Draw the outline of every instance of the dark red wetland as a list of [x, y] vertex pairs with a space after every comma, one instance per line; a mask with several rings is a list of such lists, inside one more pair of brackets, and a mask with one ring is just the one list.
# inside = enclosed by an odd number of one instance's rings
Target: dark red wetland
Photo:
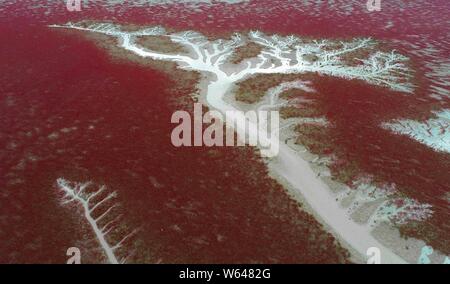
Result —
[[383, 122], [399, 119], [426, 120], [434, 110], [450, 109], [450, 24], [450, 5], [447, 0], [409, 1], [382, 1], [381, 12], [368, 12], [364, 0], [321, 1], [317, 4], [292, 1], [259, 0], [235, 4], [108, 5], [106, 1], [92, 1], [79, 12], [68, 12], [63, 1], [0, 1], [0, 10], [0, 148], [0, 263], [65, 263], [67, 247], [82, 247], [84, 262], [103, 262], [94, 237], [76, 208], [61, 205], [61, 196], [55, 182], [60, 177], [79, 182], [91, 181], [117, 192], [127, 229], [139, 228], [138, 232], [120, 253], [129, 255], [132, 262], [192, 263], [227, 262], [240, 263], [347, 262], [346, 253], [321, 226], [290, 199], [281, 186], [267, 176], [265, 166], [251, 148], [174, 148], [170, 141], [170, 117], [175, 109], [174, 99], [187, 96], [196, 87], [173, 90], [176, 80], [161, 71], [122, 60], [113, 60], [108, 52], [86, 38], [48, 28], [48, 24], [59, 24], [82, 20], [100, 20], [143, 25], [160, 25], [180, 30], [195, 30], [212, 34], [220, 34], [258, 29], [268, 33], [294, 34], [317, 38], [346, 38], [369, 36], [410, 57], [415, 74], [415, 92], [408, 95], [361, 83], [322, 77], [315, 78], [313, 83], [318, 92], [317, 100], [333, 125], [328, 138], [334, 143], [331, 150], [345, 163], [355, 163], [362, 174], [372, 175], [376, 181], [394, 183], [402, 194], [433, 206], [434, 215], [425, 222], [400, 227], [404, 234], [421, 238], [446, 254], [450, 253], [450, 227], [449, 204], [450, 180], [450, 154], [438, 152], [406, 136], [398, 135], [380, 127]]

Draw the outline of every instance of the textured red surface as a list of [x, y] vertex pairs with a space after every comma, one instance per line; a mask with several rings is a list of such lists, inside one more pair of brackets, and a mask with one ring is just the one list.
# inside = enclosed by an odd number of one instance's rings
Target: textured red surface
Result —
[[[411, 52], [406, 43], [422, 44], [425, 39], [439, 47], [448, 43], [449, 27], [444, 25], [445, 13], [435, 12], [447, 6], [446, 1], [435, 1], [430, 13], [419, 11], [404, 11], [401, 18], [394, 15], [400, 11], [388, 9], [378, 15], [356, 12], [347, 16], [337, 15], [331, 7], [323, 7], [318, 13], [289, 9], [276, 1], [251, 1], [251, 9], [262, 8], [258, 13], [245, 11], [234, 6], [212, 6], [203, 13], [192, 12], [183, 6], [140, 8], [117, 8], [110, 10], [94, 5], [78, 13], [69, 13], [61, 3], [32, 9], [22, 1], [0, 10], [0, 33], [3, 39], [0, 49], [0, 145], [1, 229], [0, 262], [65, 262], [65, 249], [86, 239], [87, 229], [80, 232], [76, 216], [59, 205], [54, 182], [60, 176], [79, 181], [91, 180], [108, 185], [118, 192], [132, 225], [143, 226], [140, 246], [151, 248], [147, 260], [178, 262], [254, 262], [336, 261], [338, 255], [327, 241], [322, 248], [307, 247], [308, 226], [295, 225], [297, 218], [308, 218], [293, 209], [295, 205], [285, 198], [278, 187], [273, 193], [262, 175], [265, 171], [262, 164], [254, 162], [253, 173], [244, 172], [242, 165], [250, 165], [254, 156], [248, 150], [244, 155], [230, 149], [174, 149], [170, 143], [170, 116], [173, 111], [168, 103], [169, 96], [184, 95], [168, 93], [171, 82], [165, 74], [132, 64], [111, 62], [110, 57], [91, 42], [75, 36], [68, 36], [47, 28], [47, 24], [62, 23], [84, 19], [111, 20], [124, 23], [157, 24], [183, 30], [190, 29], [217, 34], [256, 28], [269, 32], [317, 37], [338, 37], [370, 36], [390, 42], [391, 46], [412, 57], [418, 72], [416, 81], [420, 86], [413, 95], [407, 96], [383, 89], [330, 78], [316, 78], [314, 86], [318, 91], [318, 100], [327, 112], [328, 119], [333, 123], [332, 138], [342, 158], [357, 161], [363, 171], [373, 175], [380, 181], [396, 182], [400, 190], [417, 199], [435, 205], [436, 213], [430, 223], [441, 228], [438, 243], [448, 244], [448, 202], [442, 196], [450, 190], [450, 159], [448, 154], [437, 153], [409, 138], [395, 135], [379, 127], [380, 123], [395, 118], [423, 118], [433, 109], [450, 108], [449, 99], [436, 100], [429, 96], [430, 81], [423, 75], [428, 71], [424, 63], [427, 59]], [[395, 29], [384, 29], [387, 20], [395, 21]], [[62, 133], [58, 130], [75, 127], [73, 131]], [[283, 205], [287, 208], [270, 208], [270, 204]], [[392, 39], [404, 41], [392, 44]], [[155, 186], [155, 179], [162, 187]]]

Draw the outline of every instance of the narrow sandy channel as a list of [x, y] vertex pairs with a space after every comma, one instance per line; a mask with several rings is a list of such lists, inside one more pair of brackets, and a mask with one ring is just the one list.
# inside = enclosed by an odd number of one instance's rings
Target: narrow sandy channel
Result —
[[[372, 229], [368, 226], [358, 224], [351, 220], [345, 209], [341, 207], [335, 199], [327, 185], [317, 176], [306, 161], [301, 158], [293, 149], [281, 142], [280, 143], [279, 152], [277, 156], [269, 161], [269, 166], [275, 174], [285, 179], [294, 189], [299, 191], [306, 201], [320, 218], [324, 222], [333, 230], [335, 235], [342, 241], [355, 250], [359, 254], [358, 259], [365, 259], [367, 249], [371, 247], [376, 247], [380, 249], [381, 253], [381, 262], [387, 264], [395, 263], [400, 264], [407, 262], [375, 239], [371, 233]], [[232, 82], [223, 78], [218, 77], [216, 81], [203, 82], [203, 84], [208, 84], [208, 88], [201, 88], [206, 90], [206, 101], [209, 106], [222, 112], [233, 110], [237, 111], [238, 109], [224, 101], [224, 97], [227, 92], [232, 86]], [[249, 123], [249, 132], [256, 132], [261, 131], [256, 124]], [[238, 124], [236, 131], [240, 132], [247, 126]]]
[[[68, 28], [85, 31], [97, 32], [117, 37], [119, 41], [119, 46], [142, 57], [149, 57], [157, 60], [176, 61], [181, 68], [201, 72], [206, 77], [200, 83], [199, 87], [206, 104], [212, 109], [218, 110], [224, 114], [231, 112], [231, 118], [235, 123], [235, 130], [240, 137], [255, 136], [260, 138], [259, 142], [263, 145], [272, 145], [276, 143], [280, 145], [278, 154], [269, 161], [269, 167], [279, 179], [280, 183], [288, 182], [291, 187], [299, 192], [311, 207], [315, 216], [331, 229], [337, 238], [355, 254], [360, 254], [354, 257], [361, 260], [365, 259], [367, 248], [376, 247], [381, 250], [381, 263], [405, 263], [405, 261], [374, 238], [370, 227], [356, 224], [348, 215], [345, 209], [339, 206], [327, 185], [317, 177], [307, 162], [288, 146], [280, 142], [279, 137], [266, 134], [267, 130], [248, 120], [244, 113], [225, 101], [225, 96], [238, 81], [257, 73], [261, 74], [276, 73], [285, 74], [294, 71], [299, 74], [313, 71], [345, 78], [351, 78], [364, 79], [368, 82], [379, 79], [380, 72], [376, 70], [371, 73], [366, 74], [370, 68], [354, 69], [337, 68], [334, 64], [312, 67], [301, 62], [291, 67], [288, 60], [275, 51], [271, 53], [283, 63], [279, 66], [263, 67], [266, 62], [267, 58], [254, 66], [248, 61], [247, 68], [237, 73], [228, 74], [221, 68], [222, 62], [236, 48], [231, 42], [225, 45], [221, 42], [196, 42], [197, 35], [193, 34], [175, 35], [170, 35], [172, 40], [192, 48], [192, 56], [164, 54], [148, 50], [137, 45], [133, 39], [138, 35], [161, 35], [160, 29], [155, 28], [132, 32], [124, 32], [109, 24], [97, 24], [87, 28], [69, 23], [67, 26], [52, 25], [56, 28]], [[362, 40], [333, 54], [334, 55], [357, 49], [365, 45], [367, 40]], [[388, 62], [383, 70], [389, 70], [402, 64], [390, 64], [396, 60], [395, 54], [390, 54]], [[388, 84], [391, 88], [407, 90], [405, 86], [399, 85], [394, 83]], [[262, 40], [264, 46], [267, 39], [262, 39], [260, 34], [253, 33], [254, 40]], [[271, 156], [265, 148], [260, 150], [267, 156]], [[278, 45], [268, 44], [279, 51]], [[329, 60], [330, 55], [325, 54]]]

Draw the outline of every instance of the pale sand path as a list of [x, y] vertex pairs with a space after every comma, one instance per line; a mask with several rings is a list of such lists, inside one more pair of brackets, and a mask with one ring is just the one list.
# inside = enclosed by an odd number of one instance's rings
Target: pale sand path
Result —
[[[367, 249], [371, 247], [378, 247], [381, 252], [381, 262], [386, 264], [395, 263], [402, 264], [407, 262], [375, 239], [371, 233], [372, 228], [365, 225], [360, 225], [351, 220], [345, 209], [339, 206], [327, 185], [314, 173], [309, 164], [298, 155], [293, 149], [281, 142], [280, 141], [279, 154], [268, 163], [274, 172], [285, 179], [294, 188], [300, 192], [306, 201], [320, 218], [331, 228], [340, 240], [345, 242], [359, 254], [359, 259], [365, 259]], [[226, 80], [221, 81], [219, 77], [218, 81], [203, 82], [208, 84], [208, 88], [200, 88], [206, 90], [206, 101], [210, 107], [214, 108], [222, 112], [233, 110], [238, 111], [235, 107], [225, 102], [224, 97], [227, 92], [233, 85]], [[250, 124], [249, 131], [257, 132], [258, 128], [255, 124]], [[238, 132], [244, 128], [245, 130], [245, 125], [238, 125]]]
[[[222, 70], [222, 65], [232, 53], [239, 38], [226, 42], [210, 42], [206, 40], [197, 43], [198, 35], [194, 33], [186, 33], [182, 35], [169, 35], [173, 41], [192, 48], [192, 55], [178, 55], [158, 53], [136, 45], [134, 40], [136, 36], [150, 36], [165, 34], [161, 28], [153, 28], [132, 32], [125, 32], [110, 24], [95, 24], [89, 27], [79, 26], [70, 23], [65, 26], [52, 25], [53, 28], [69, 28], [83, 31], [98, 32], [118, 38], [119, 46], [142, 57], [146, 57], [158, 60], [175, 61], [183, 68], [207, 74], [200, 84], [200, 89], [205, 100], [209, 107], [222, 112], [233, 111], [231, 119], [238, 122], [235, 128], [240, 137], [253, 136], [263, 137], [263, 141], [258, 142], [264, 145], [280, 144], [279, 153], [272, 153], [266, 149], [260, 149], [263, 156], [270, 157], [277, 154], [269, 163], [270, 167], [300, 193], [315, 212], [316, 217], [330, 227], [336, 237], [359, 254], [359, 259], [364, 259], [368, 248], [376, 246], [381, 250], [381, 263], [405, 263], [405, 261], [376, 240], [371, 233], [372, 229], [368, 226], [358, 225], [351, 220], [344, 208], [340, 207], [331, 193], [329, 187], [320, 180], [305, 161], [292, 149], [280, 142], [279, 137], [266, 135], [266, 129], [260, 127], [255, 123], [248, 121], [244, 114], [235, 107], [225, 101], [225, 95], [238, 81], [255, 74], [279, 74], [316, 72], [348, 79], [360, 79], [372, 84], [380, 84], [380, 80], [386, 85], [393, 89], [411, 92], [411, 86], [398, 83], [392, 76], [388, 76], [390, 70], [402, 71], [406, 68], [400, 62], [406, 60], [403, 56], [392, 53], [386, 54], [378, 52], [358, 67], [346, 66], [337, 66], [335, 57], [370, 45], [370, 39], [360, 40], [345, 44], [339, 50], [329, 51], [320, 48], [320, 44], [302, 46], [307, 49], [321, 50], [324, 60], [319, 64], [307, 64], [301, 56], [297, 56], [297, 64], [290, 65], [291, 59], [283, 57], [282, 46], [290, 42], [293, 38], [282, 39], [278, 37], [273, 42], [258, 32], [251, 32], [250, 37], [268, 50], [261, 58], [260, 62], [255, 65], [249, 61], [244, 69], [236, 73], [229, 73]], [[280, 60], [281, 65], [264, 66], [272, 61], [268, 55]], [[379, 69], [377, 63], [380, 59], [384, 69]], [[248, 132], [245, 125], [248, 124]]]

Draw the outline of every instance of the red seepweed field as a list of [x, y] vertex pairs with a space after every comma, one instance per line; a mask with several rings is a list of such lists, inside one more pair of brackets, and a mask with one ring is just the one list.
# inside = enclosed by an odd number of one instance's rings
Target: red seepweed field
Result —
[[357, 37], [373, 37], [383, 48], [394, 49], [410, 58], [410, 66], [414, 72], [414, 93], [406, 94], [355, 80], [344, 80], [316, 74], [305, 75], [317, 92], [309, 97], [331, 125], [310, 138], [310, 152], [335, 159], [329, 168], [335, 179], [345, 169], [348, 186], [362, 176], [371, 176], [376, 184], [394, 184], [401, 195], [432, 206], [433, 215], [424, 221], [396, 225], [404, 236], [417, 238], [446, 255], [450, 254], [449, 224], [450, 158], [449, 152], [437, 151], [411, 138], [380, 127], [383, 123], [399, 119], [426, 120], [433, 117], [433, 112], [450, 108], [449, 71], [450, 40], [447, 14], [438, 12], [448, 8], [447, 1], [427, 1], [417, 4], [402, 1], [385, 3], [381, 13], [370, 13], [357, 1], [337, 1], [333, 4], [302, 5], [295, 2], [262, 0], [233, 4], [178, 4], [131, 6], [92, 2], [80, 12], [68, 12], [64, 4], [45, 1], [8, 1], [0, 4], [0, 33], [3, 39], [0, 51], [0, 263], [66, 263], [68, 247], [83, 248], [82, 262], [97, 263], [106, 260], [78, 205], [63, 206], [56, 181], [61, 177], [74, 182], [92, 181], [92, 189], [105, 184], [107, 190], [117, 192], [117, 206], [112, 213], [122, 216], [120, 225], [111, 238], [120, 240], [120, 235], [136, 229], [136, 233], [116, 252], [130, 262], [161, 263], [345, 263], [351, 261], [349, 253], [331, 233], [268, 174], [265, 162], [252, 147], [174, 147], [170, 142], [172, 112], [180, 108], [191, 111], [193, 100], [189, 95], [197, 91], [196, 80], [180, 82], [179, 71], [172, 73], [151, 64], [141, 64], [113, 54], [81, 33], [50, 29], [48, 25], [86, 20], [145, 26], [160, 25], [176, 31], [195, 30], [212, 37], [226, 37], [233, 33], [257, 29], [269, 34], [296, 35], [310, 38], [347, 39]]

